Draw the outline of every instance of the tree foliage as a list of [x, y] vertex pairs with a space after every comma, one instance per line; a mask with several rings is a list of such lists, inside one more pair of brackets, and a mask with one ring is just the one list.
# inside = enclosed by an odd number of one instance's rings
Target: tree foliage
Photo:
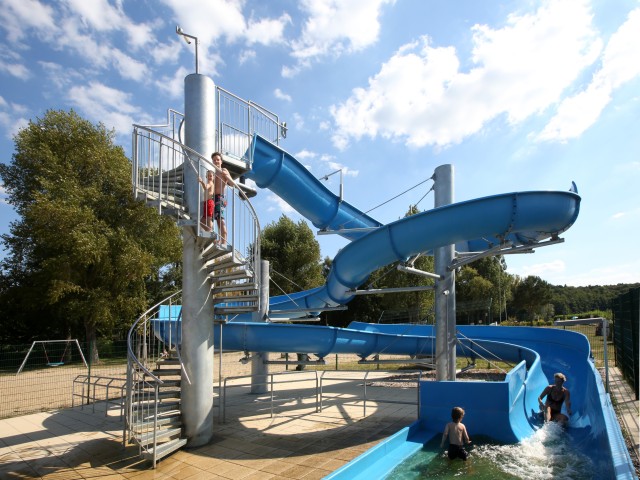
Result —
[[114, 145], [114, 134], [101, 124], [93, 125], [72, 111], [47, 111], [43, 118], [30, 123], [15, 136], [15, 150], [11, 163], [0, 165], [0, 175], [9, 195], [9, 201], [21, 218], [10, 225], [10, 234], [1, 236], [8, 254], [2, 263], [2, 297], [11, 299], [11, 317], [4, 316], [5, 323], [20, 318], [24, 337], [43, 338], [70, 333], [77, 335], [80, 328], [84, 329], [87, 340], [94, 341], [98, 330], [104, 334], [123, 324], [129, 324], [147, 305], [146, 281], [158, 274], [163, 265], [181, 260], [179, 231], [172, 221], [132, 198], [130, 180], [130, 164], [121, 147]]
[[297, 224], [283, 214], [277, 222], [270, 223], [263, 229], [261, 237], [261, 252], [262, 258], [270, 262], [271, 274], [270, 295], [279, 295], [313, 288], [324, 284], [323, 269], [323, 264], [321, 260], [319, 243], [315, 239], [312, 231], [304, 220], [300, 220]]
[[462, 267], [456, 277], [457, 316], [460, 323], [476, 323], [480, 321], [492, 322], [497, 320], [506, 319], [505, 311], [507, 302], [511, 300], [514, 277], [506, 272], [507, 266], [502, 256], [482, 258]]
[[534, 320], [536, 313], [542, 314], [545, 309], [550, 302], [552, 297], [552, 292], [551, 285], [547, 282], [536, 276], [528, 276], [523, 279], [518, 277], [516, 279], [513, 297], [513, 307], [517, 310], [521, 310], [526, 312], [529, 320]]

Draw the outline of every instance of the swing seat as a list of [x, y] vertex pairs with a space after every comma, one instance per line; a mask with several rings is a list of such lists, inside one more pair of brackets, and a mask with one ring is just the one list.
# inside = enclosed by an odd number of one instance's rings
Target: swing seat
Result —
[[51, 362], [46, 364], [48, 365], [46, 366], [55, 367], [64, 365], [64, 362]]

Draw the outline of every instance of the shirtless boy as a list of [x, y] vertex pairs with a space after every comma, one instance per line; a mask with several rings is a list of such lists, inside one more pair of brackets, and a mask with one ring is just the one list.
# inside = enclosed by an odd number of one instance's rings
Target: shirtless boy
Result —
[[[563, 386], [566, 379], [565, 375], [561, 373], [554, 373], [554, 384], [546, 387], [538, 398], [539, 404], [544, 413], [545, 418], [545, 422], [551, 421], [555, 421], [564, 426], [570, 420], [567, 416], [561, 413], [562, 404], [566, 403], [567, 414], [571, 416], [571, 403], [569, 390]], [[541, 399], [547, 396], [545, 404]]]
[[448, 439], [449, 443], [448, 456], [451, 461], [456, 458], [460, 458], [465, 461], [467, 460], [468, 454], [462, 445], [471, 443], [465, 425], [461, 423], [461, 421], [465, 414], [464, 410], [459, 407], [454, 407], [451, 413], [452, 422], [449, 422], [446, 426], [442, 438], [440, 447], [443, 448], [446, 440]]
[[207, 172], [207, 184], [199, 178], [199, 182], [205, 190], [205, 199], [203, 211], [203, 228], [207, 231], [212, 231], [212, 221], [215, 217], [218, 226], [218, 230], [223, 243], [227, 242], [227, 233], [226, 224], [224, 218], [224, 209], [226, 206], [225, 190], [227, 185], [232, 185], [234, 182], [227, 169], [222, 167], [222, 156], [219, 152], [215, 152], [210, 156], [217, 170], [216, 176], [211, 170]]

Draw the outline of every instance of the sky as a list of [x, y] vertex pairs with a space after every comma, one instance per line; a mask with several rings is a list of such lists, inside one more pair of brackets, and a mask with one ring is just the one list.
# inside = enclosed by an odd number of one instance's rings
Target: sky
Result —
[[[195, 71], [194, 44], [188, 45], [176, 33], [176, 25], [199, 40], [199, 70], [224, 89], [273, 111], [290, 127], [281, 145], [319, 177], [342, 168], [345, 200], [384, 223], [400, 219], [412, 204], [423, 210], [433, 208], [432, 175], [438, 165], [453, 164], [456, 202], [509, 192], [540, 190], [568, 190], [574, 180], [582, 199], [580, 215], [573, 227], [562, 235], [566, 242], [538, 249], [534, 254], [507, 256], [508, 272], [519, 276], [536, 275], [554, 285], [580, 286], [640, 282], [640, 257], [635, 242], [640, 236], [640, 0], [271, 0], [0, 0], [0, 162], [11, 163], [15, 133], [51, 109], [74, 110], [84, 118], [116, 130], [116, 141], [130, 154], [132, 124], [163, 124], [168, 108], [184, 111], [184, 77]], [[301, 218], [290, 206], [265, 190], [253, 200], [263, 226], [275, 221], [284, 213], [298, 222]], [[0, 233], [7, 233], [16, 216], [0, 184]], [[333, 257], [346, 241], [339, 237], [320, 235], [321, 256]], [[341, 175], [332, 175], [325, 184], [337, 195]]]

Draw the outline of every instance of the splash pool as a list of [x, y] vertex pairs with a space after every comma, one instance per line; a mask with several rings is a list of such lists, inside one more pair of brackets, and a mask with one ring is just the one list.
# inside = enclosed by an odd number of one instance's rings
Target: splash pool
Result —
[[540, 480], [599, 479], [608, 478], [608, 471], [594, 456], [575, 448], [570, 434], [555, 423], [550, 423], [541, 428], [532, 436], [517, 444], [502, 445], [492, 441], [489, 437], [479, 436], [473, 437], [471, 446], [467, 449], [470, 454], [468, 461], [464, 462], [460, 460], [450, 461], [444, 450], [439, 448], [440, 435], [436, 435], [419, 450], [405, 460], [395, 468], [384, 478], [388, 480], [451, 479], [466, 475], [479, 480], [491, 480], [498, 478], [509, 480]]

